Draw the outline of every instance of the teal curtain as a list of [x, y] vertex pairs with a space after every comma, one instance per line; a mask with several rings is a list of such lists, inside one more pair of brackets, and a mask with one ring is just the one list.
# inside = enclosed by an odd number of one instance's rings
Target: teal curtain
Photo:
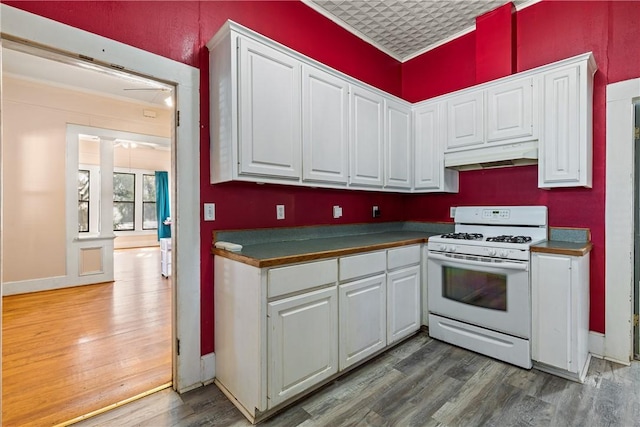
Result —
[[158, 240], [161, 238], [167, 238], [171, 237], [171, 229], [170, 225], [165, 225], [164, 223], [170, 216], [169, 190], [168, 187], [168, 172], [164, 171], [155, 171], [156, 191], [156, 208], [158, 224], [157, 232], [158, 234]]

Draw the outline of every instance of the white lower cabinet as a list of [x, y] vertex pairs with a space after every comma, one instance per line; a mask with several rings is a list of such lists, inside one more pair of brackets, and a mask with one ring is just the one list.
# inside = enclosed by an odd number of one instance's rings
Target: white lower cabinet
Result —
[[317, 386], [336, 377], [341, 372], [384, 350], [390, 344], [410, 335], [420, 327], [421, 244], [272, 268], [259, 268], [219, 256], [215, 257], [215, 275], [214, 280], [216, 376], [215, 382], [251, 422], [257, 422], [271, 414], [283, 405], [302, 396]]
[[340, 330], [339, 334], [340, 362], [340, 370], [344, 369], [364, 359], [382, 349], [387, 345], [387, 320], [385, 274], [380, 275], [340, 285]]
[[387, 305], [388, 317], [387, 326], [387, 338], [388, 344], [395, 342], [417, 331], [420, 327], [421, 314], [420, 299], [420, 266], [417, 265], [388, 273], [387, 286]]
[[387, 250], [387, 344], [391, 344], [410, 335], [419, 329], [421, 324], [421, 245], [411, 245]]
[[531, 273], [532, 277], [532, 357], [536, 368], [564, 377], [582, 382], [586, 375], [590, 358], [588, 350], [589, 310], [589, 256], [572, 256], [541, 253], [532, 253]]
[[338, 348], [337, 344], [338, 326], [338, 308], [337, 287], [332, 287], [299, 295], [269, 303], [267, 312], [268, 318], [267, 338], [269, 351], [268, 358], [268, 391], [269, 407], [275, 406], [338, 372]]

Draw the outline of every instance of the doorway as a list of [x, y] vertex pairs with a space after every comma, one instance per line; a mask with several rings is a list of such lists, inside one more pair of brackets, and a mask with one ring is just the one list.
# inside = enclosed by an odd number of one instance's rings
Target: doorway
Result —
[[[147, 88], [162, 87], [163, 103], [167, 96], [166, 84], [84, 64], [67, 56], [14, 42], [3, 41], [3, 182], [3, 220], [9, 225], [3, 234], [3, 295], [64, 288], [73, 293], [81, 292], [72, 286], [113, 281], [113, 244], [115, 227], [113, 199], [114, 152], [122, 151], [125, 143], [130, 158], [133, 144], [145, 144], [149, 150], [161, 140], [172, 141], [174, 108], [161, 108], [152, 102], [147, 92], [133, 96], [122, 88], [134, 85], [137, 93]], [[103, 221], [94, 221], [93, 234], [80, 237], [79, 220], [82, 214], [78, 188], [79, 140], [76, 134], [75, 146], [68, 147], [69, 123], [96, 123], [106, 127], [116, 127], [119, 122], [126, 128], [154, 132], [163, 136], [150, 137], [99, 128], [85, 128], [111, 139], [94, 153], [84, 153], [84, 163], [91, 163], [91, 155], [107, 161], [94, 172], [111, 199], [94, 204]], [[74, 318], [73, 312], [101, 311], [87, 308], [106, 293], [108, 285], [99, 287], [98, 294], [76, 307], [67, 307], [67, 317]], [[74, 340], [83, 344], [95, 335], [81, 328]], [[162, 309], [167, 319], [173, 319], [170, 291], [168, 303], [163, 299]], [[171, 320], [163, 352], [171, 357]], [[38, 335], [36, 331], [30, 341], [34, 344], [32, 357], [38, 356]], [[172, 375], [170, 364], [161, 384], [150, 387], [166, 386]], [[88, 353], [96, 355], [110, 350], [89, 347]], [[133, 255], [139, 270], [146, 256]], [[117, 225], [128, 232], [129, 222], [122, 218]], [[104, 323], [111, 323], [115, 317], [112, 311], [105, 314]], [[145, 232], [132, 227], [131, 231], [140, 237]], [[74, 328], [60, 328], [60, 334], [69, 333]], [[86, 357], [86, 346], [75, 356]], [[50, 310], [47, 303], [34, 310]], [[165, 144], [169, 157], [175, 150]], [[144, 310], [157, 311], [159, 307], [147, 306]], [[133, 175], [130, 163], [126, 175]], [[55, 341], [55, 335], [41, 338]], [[95, 376], [110, 375], [104, 372], [96, 372]], [[160, 262], [155, 275], [160, 278]], [[88, 295], [89, 289], [82, 289], [82, 295]], [[163, 123], [150, 122], [161, 117]], [[56, 390], [42, 390], [44, 395]], [[91, 390], [97, 394], [108, 394], [97, 390]], [[172, 90], [168, 90], [170, 98], [173, 103]], [[134, 117], [134, 110], [143, 118]], [[119, 292], [112, 292], [113, 300]]]
[[[173, 324], [173, 387], [180, 392], [190, 390], [211, 379], [203, 374], [213, 371], [208, 363], [212, 363], [213, 357], [202, 357], [200, 343], [201, 320], [200, 315], [200, 256], [200, 202], [199, 191], [194, 191], [200, 181], [200, 170], [193, 166], [200, 164], [198, 139], [200, 134], [199, 119], [200, 102], [199, 91], [199, 70], [191, 66], [33, 14], [0, 3], [1, 39], [2, 47], [9, 40], [18, 40], [27, 44], [66, 53], [76, 59], [83, 59], [88, 67], [94, 63], [136, 75], [149, 76], [157, 80], [174, 84], [176, 89], [174, 97], [176, 112], [180, 116], [179, 127], [176, 119], [172, 127], [173, 139], [175, 180], [173, 188], [173, 260], [174, 319]], [[180, 341], [180, 355], [175, 351]], [[0, 115], [0, 122], [4, 122], [5, 118]], [[4, 258], [4, 250], [0, 255]]]

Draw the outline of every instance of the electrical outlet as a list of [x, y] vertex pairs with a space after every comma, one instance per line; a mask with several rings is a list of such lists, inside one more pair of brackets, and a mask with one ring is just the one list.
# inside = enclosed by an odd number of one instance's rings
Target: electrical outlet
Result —
[[372, 216], [375, 218], [377, 218], [381, 216], [381, 212], [380, 211], [379, 206], [373, 206], [372, 211]]
[[285, 206], [283, 205], [276, 205], [276, 219], [279, 220], [285, 219]]
[[450, 218], [454, 218], [455, 217], [456, 207], [450, 207]]
[[205, 203], [204, 206], [204, 220], [207, 221], [214, 221], [215, 219], [215, 204], [213, 203]]
[[342, 217], [342, 208], [339, 206], [333, 206], [333, 218], [338, 218]]

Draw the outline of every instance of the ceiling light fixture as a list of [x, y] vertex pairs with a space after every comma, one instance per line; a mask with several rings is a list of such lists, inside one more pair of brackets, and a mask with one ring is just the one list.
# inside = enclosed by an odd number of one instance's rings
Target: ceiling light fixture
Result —
[[173, 100], [172, 96], [169, 96], [164, 99], [165, 104], [169, 107], [173, 107]]

